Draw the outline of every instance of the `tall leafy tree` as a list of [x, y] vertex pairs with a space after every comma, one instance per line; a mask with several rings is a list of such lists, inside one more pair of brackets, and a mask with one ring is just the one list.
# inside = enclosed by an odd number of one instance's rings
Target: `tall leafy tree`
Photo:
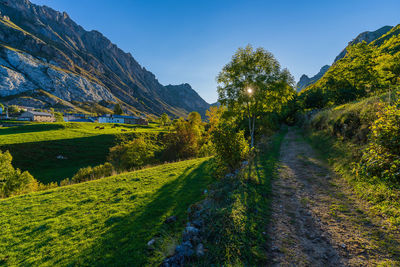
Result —
[[120, 104], [118, 102], [116, 105], [115, 103], [114, 110], [114, 115], [122, 115], [123, 113], [123, 111]]
[[160, 122], [162, 126], [165, 126], [170, 124], [171, 122], [171, 121], [169, 117], [166, 113], [163, 113], [160, 117]]
[[208, 133], [211, 133], [218, 125], [225, 110], [225, 107], [223, 106], [212, 106], [206, 111], [206, 115], [208, 120]]
[[282, 69], [279, 63], [271, 53], [262, 48], [253, 49], [250, 44], [244, 48], [239, 48], [237, 52], [233, 55], [231, 62], [224, 66], [222, 70], [217, 77], [218, 86], [219, 101], [222, 105], [226, 105], [231, 112], [235, 115], [248, 118], [250, 137], [251, 135], [251, 147], [254, 147], [254, 136], [256, 120], [265, 113], [277, 111], [295, 95], [294, 86], [294, 79], [287, 69]]

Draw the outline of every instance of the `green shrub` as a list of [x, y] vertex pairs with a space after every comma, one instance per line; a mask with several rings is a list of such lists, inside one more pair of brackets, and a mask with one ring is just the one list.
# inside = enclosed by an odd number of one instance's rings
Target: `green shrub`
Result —
[[107, 177], [113, 175], [114, 171], [114, 169], [111, 163], [106, 162], [105, 164], [93, 167], [93, 168], [89, 166], [89, 167], [79, 169], [79, 170], [73, 177], [70, 182], [66, 180], [61, 183], [64, 185], [72, 183], [78, 183], [93, 180], [102, 178]]
[[56, 122], [64, 122], [63, 114], [59, 112], [54, 112], [54, 115]]
[[11, 163], [12, 161], [12, 157], [8, 151], [4, 153], [0, 152], [0, 197], [8, 197], [14, 195], [26, 193], [38, 190], [39, 185], [38, 183], [29, 172], [22, 172], [18, 169], [14, 169]]
[[204, 128], [202, 124], [201, 117], [197, 112], [193, 112], [189, 114], [187, 121], [181, 119], [175, 122], [170, 132], [166, 135], [164, 139], [165, 149], [163, 153], [163, 159], [167, 160], [185, 159], [199, 156], [198, 155], [201, 147], [204, 142], [203, 137], [205, 133]]
[[382, 109], [382, 111], [378, 112], [378, 119], [374, 121], [373, 125], [371, 127], [370, 142], [363, 152], [363, 155], [360, 162], [357, 166], [358, 174], [372, 178], [387, 181], [395, 184], [400, 185], [400, 110], [398, 107], [400, 104], [399, 100], [396, 105], [389, 105]]
[[249, 145], [244, 136], [244, 131], [237, 131], [232, 123], [224, 122], [219, 125], [212, 133], [212, 141], [215, 147], [216, 157], [217, 161], [219, 164], [220, 168], [230, 171], [232, 171], [238, 168], [242, 160], [246, 159], [249, 153]]
[[371, 125], [377, 119], [376, 114], [379, 109], [379, 103], [386, 100], [386, 96], [380, 97], [372, 97], [356, 103], [351, 103], [320, 111], [315, 114], [310, 113], [312, 118], [309, 122], [309, 124], [314, 130], [323, 131], [327, 134], [342, 139], [351, 141], [356, 143], [363, 144], [367, 144]]
[[148, 140], [141, 137], [134, 140], [130, 141], [126, 143], [122, 143], [110, 149], [110, 153], [108, 159], [117, 169], [122, 170], [128, 170], [134, 168], [143, 166], [147, 164], [152, 164], [157, 162], [155, 155], [158, 151], [159, 147], [149, 140]]

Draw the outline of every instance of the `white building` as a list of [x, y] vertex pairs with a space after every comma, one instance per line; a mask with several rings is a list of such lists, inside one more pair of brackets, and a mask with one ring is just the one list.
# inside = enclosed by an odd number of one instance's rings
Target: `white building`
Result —
[[105, 115], [98, 117], [98, 122], [101, 123], [114, 123], [133, 124], [144, 125], [148, 125], [148, 121], [145, 119], [140, 117], [132, 116], [115, 115], [111, 115], [107, 114], [108, 115]]
[[107, 114], [99, 117], [98, 120], [99, 123], [125, 123], [125, 121], [124, 116], [118, 115], [111, 115]]

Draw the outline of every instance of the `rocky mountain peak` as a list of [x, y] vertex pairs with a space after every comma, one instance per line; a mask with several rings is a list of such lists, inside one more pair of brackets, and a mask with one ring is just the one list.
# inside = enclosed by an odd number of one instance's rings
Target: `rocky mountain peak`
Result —
[[[0, 42], [10, 48], [22, 51], [32, 57], [41, 66], [46, 66], [51, 62], [52, 70], [61, 71], [62, 75], [53, 75], [52, 78], [47, 77], [40, 77], [46, 86], [42, 89], [51, 92], [53, 84], [61, 84], [66, 82], [56, 77], [63, 77], [67, 74], [82, 78], [90, 88], [80, 88], [74, 92], [83, 91], [97, 96], [82, 95], [78, 98], [84, 102], [85, 97], [97, 100], [99, 95], [107, 96], [106, 100], [115, 99], [125, 104], [135, 113], [146, 113], [159, 114], [166, 112], [172, 115], [184, 115], [193, 110], [203, 112], [208, 105], [190, 86], [186, 88], [187, 93], [179, 99], [174, 98], [170, 94], [174, 92], [160, 84], [154, 74], [142, 67], [130, 54], [125, 52], [98, 31], [94, 30], [88, 31], [76, 23], [64, 12], [60, 12], [48, 7], [33, 4], [26, 0], [0, 0], [0, 12], [18, 27], [14, 27], [9, 23], [2, 23], [0, 18]], [[28, 82], [31, 73], [21, 73], [21, 69], [13, 69], [15, 77], [23, 78]], [[33, 79], [27, 88], [39, 87]], [[73, 93], [69, 92], [69, 98], [64, 100], [75, 99]], [[102, 94], [95, 94], [98, 87], [102, 90]], [[12, 93], [24, 91], [22, 87]], [[2, 74], [7, 76], [10, 71], [6, 70]], [[11, 92], [0, 92], [4, 95], [9, 95]], [[106, 94], [104, 90], [109, 91], [113, 96]], [[7, 86], [3, 86], [0, 90], [6, 90]], [[192, 97], [195, 99], [186, 99], [182, 97]], [[13, 80], [15, 86], [20, 84]], [[74, 77], [73, 81], [80, 81]], [[61, 94], [56, 97], [65, 96]]]
[[317, 74], [310, 78], [306, 75], [305, 74], [301, 76], [299, 81], [297, 84], [297, 91], [299, 92], [310, 85], [315, 83], [316, 82], [328, 71], [330, 67], [329, 65], [324, 65]]

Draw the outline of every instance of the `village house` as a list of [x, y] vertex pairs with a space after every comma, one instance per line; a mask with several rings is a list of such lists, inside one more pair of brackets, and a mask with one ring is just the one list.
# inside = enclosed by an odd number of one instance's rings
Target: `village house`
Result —
[[97, 117], [93, 117], [86, 114], [78, 114], [64, 113], [63, 117], [65, 122], [95, 122], [97, 119]]
[[54, 122], [55, 120], [54, 116], [52, 114], [44, 112], [30, 111], [28, 111], [23, 113], [19, 116], [19, 120], [31, 121], [42, 122]]
[[139, 117], [134, 116], [114, 115], [107, 114], [99, 117], [98, 120], [99, 123], [116, 123], [131, 124], [148, 125], [148, 121], [146, 119]]

